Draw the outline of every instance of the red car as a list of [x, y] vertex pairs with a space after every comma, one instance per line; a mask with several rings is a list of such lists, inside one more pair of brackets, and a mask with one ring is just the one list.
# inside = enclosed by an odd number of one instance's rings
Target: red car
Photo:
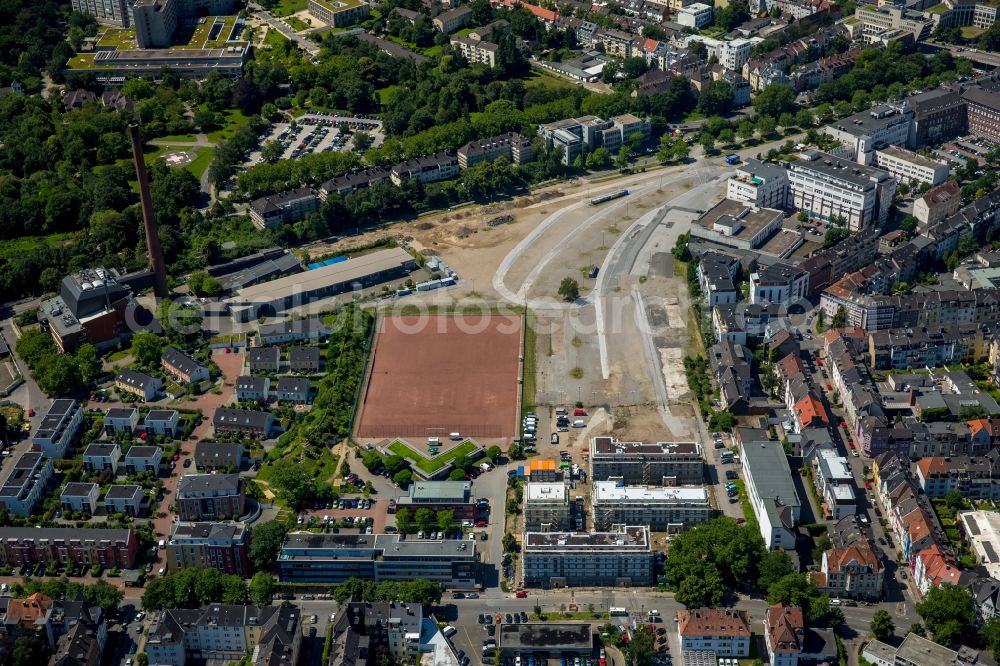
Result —
[[180, 457], [180, 455], [175, 453], [172, 459], [174, 462], [179, 461]]
[[737, 518], [736, 521], [738, 524], [742, 524], [746, 522], [744, 518]]
[[823, 363], [822, 359], [817, 359], [816, 362], [817, 366], [823, 367]]
[[34, 417], [35, 415], [35, 410], [32, 408], [28, 408], [27, 413], [28, 416], [30, 417]]
[[487, 527], [488, 522], [481, 520], [474, 522], [475, 527], [482, 528]]
[[848, 441], [847, 443], [849, 448], [853, 450], [855, 447], [854, 443], [852, 441]]
[[522, 590], [518, 590], [515, 594], [516, 598], [525, 598], [528, 596], [526, 591]]
[[574, 416], [587, 416], [587, 413], [585, 409], [582, 409], [578, 408], [574, 410]]

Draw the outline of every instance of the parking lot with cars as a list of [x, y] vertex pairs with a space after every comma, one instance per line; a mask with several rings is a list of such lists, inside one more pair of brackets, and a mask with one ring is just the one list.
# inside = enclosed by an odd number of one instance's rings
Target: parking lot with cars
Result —
[[281, 159], [286, 160], [317, 153], [352, 150], [355, 132], [365, 131], [372, 137], [372, 147], [379, 147], [384, 139], [381, 121], [369, 118], [331, 114], [316, 114], [303, 116], [290, 123], [276, 123], [271, 129], [260, 136], [260, 147], [251, 153], [245, 166], [250, 167], [263, 161], [262, 147], [273, 140], [279, 142], [283, 149]]

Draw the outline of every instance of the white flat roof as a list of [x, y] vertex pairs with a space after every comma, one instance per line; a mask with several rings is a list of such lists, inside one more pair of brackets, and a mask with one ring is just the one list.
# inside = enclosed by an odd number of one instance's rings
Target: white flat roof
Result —
[[708, 504], [708, 495], [706, 489], [700, 486], [683, 486], [671, 487], [649, 486], [619, 486], [616, 481], [600, 481], [595, 483], [595, 498], [597, 502], [629, 501], [634, 502], [659, 502]]
[[526, 484], [526, 497], [528, 501], [564, 501], [567, 497], [568, 493], [567, 486], [561, 482], [530, 482]]
[[980, 563], [985, 567], [989, 575], [994, 578], [1000, 578], [1000, 514], [990, 511], [977, 511], [960, 512], [957, 518], [963, 522], [964, 530]]

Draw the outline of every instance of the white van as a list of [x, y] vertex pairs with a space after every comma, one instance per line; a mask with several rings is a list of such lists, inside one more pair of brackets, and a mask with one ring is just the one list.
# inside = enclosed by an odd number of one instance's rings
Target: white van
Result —
[[161, 549], [165, 549], [165, 539], [161, 539], [158, 543], [158, 548]]
[[449, 436], [450, 440], [454, 441], [458, 441], [462, 439], [461, 434], [458, 432], [451, 432]]
[[582, 428], [586, 427], [586, 423], [584, 420], [580, 419], [576, 419], [575, 421], [574, 419], [572, 426], [575, 428]]
[[442, 630], [442, 634], [446, 637], [450, 637], [456, 633], [456, 628], [450, 625], [446, 625]]

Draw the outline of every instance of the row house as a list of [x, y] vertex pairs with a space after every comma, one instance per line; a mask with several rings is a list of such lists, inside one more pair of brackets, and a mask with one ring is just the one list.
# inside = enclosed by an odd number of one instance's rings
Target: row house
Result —
[[743, 413], [748, 409], [753, 382], [752, 355], [743, 345], [725, 340], [711, 347], [709, 354], [709, 361], [712, 367], [713, 375], [720, 388], [720, 398], [725, 409], [733, 413]]
[[274, 428], [274, 416], [269, 412], [264, 412], [220, 407], [216, 409], [213, 418], [213, 427], [215, 434], [226, 433], [263, 438], [269, 437]]
[[95, 483], [72, 482], [65, 485], [60, 493], [60, 506], [63, 511], [80, 512], [91, 516], [96, 512], [97, 502], [100, 492], [100, 487]]
[[129, 394], [144, 401], [150, 401], [157, 397], [162, 389], [162, 383], [160, 379], [147, 374], [126, 368], [119, 371], [115, 379], [115, 387], [121, 394]]
[[916, 329], [910, 328], [873, 331], [869, 334], [869, 356], [872, 366], [877, 370], [938, 367], [975, 360], [984, 348], [983, 331], [975, 326], [944, 326], [931, 329], [926, 328]]
[[148, 412], [143, 422], [143, 427], [148, 434], [167, 437], [175, 439], [179, 438], [183, 430], [180, 423], [180, 413], [176, 410], [167, 410], [153, 409]]
[[959, 568], [950, 552], [945, 552], [939, 544], [935, 543], [916, 554], [913, 566], [914, 583], [921, 597], [925, 595], [932, 587], [936, 587], [946, 583], [954, 585], [964, 585], [963, 580], [968, 580], [971, 576]]
[[186, 353], [171, 346], [167, 346], [161, 357], [161, 365], [165, 371], [179, 381], [189, 383], [209, 380], [209, 371], [207, 367]]
[[750, 653], [751, 631], [747, 611], [724, 608], [695, 608], [677, 611], [677, 629], [680, 642], [682, 657], [692, 652], [701, 652], [710, 651], [718, 657], [739, 658], [747, 658]]
[[280, 347], [253, 347], [247, 350], [247, 364], [250, 371], [256, 373], [273, 373], [278, 371], [280, 366]]

